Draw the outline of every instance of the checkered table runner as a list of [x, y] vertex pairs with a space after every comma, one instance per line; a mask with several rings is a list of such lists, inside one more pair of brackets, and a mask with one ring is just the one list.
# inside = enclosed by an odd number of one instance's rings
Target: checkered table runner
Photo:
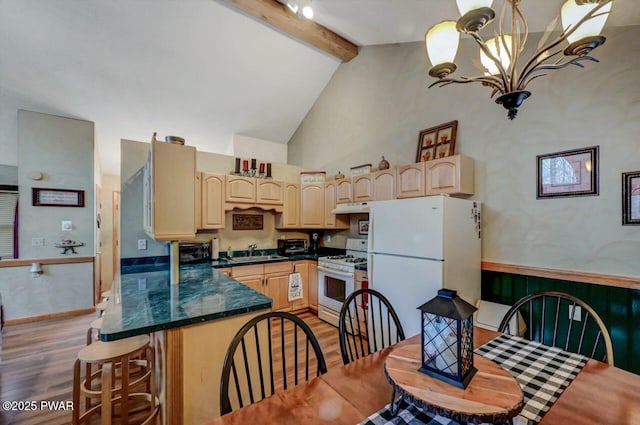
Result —
[[[519, 416], [514, 419], [515, 425], [524, 424], [528, 425], [537, 424], [571, 382], [578, 374], [589, 359], [581, 355], [566, 352], [558, 348], [547, 346], [515, 336], [501, 335], [475, 350], [475, 352], [499, 364], [511, 374], [521, 386], [525, 402], [524, 407]], [[420, 424], [433, 425], [460, 425], [455, 421], [420, 410], [412, 405], [408, 405], [403, 402], [396, 417], [391, 414], [388, 406], [363, 421], [360, 425], [416, 425]]]

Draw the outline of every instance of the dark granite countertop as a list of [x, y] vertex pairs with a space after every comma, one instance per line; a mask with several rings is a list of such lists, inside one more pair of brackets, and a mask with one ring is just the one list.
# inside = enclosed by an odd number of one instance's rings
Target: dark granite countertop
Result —
[[283, 258], [271, 259], [266, 259], [262, 261], [255, 261], [244, 263], [235, 263], [229, 260], [225, 257], [221, 258], [218, 260], [211, 261], [211, 266], [214, 268], [220, 268], [235, 267], [249, 265], [260, 264], [264, 264], [276, 262], [294, 261], [309, 260], [313, 260], [317, 261], [319, 256], [318, 254], [301, 254], [297, 255], [290, 255]]
[[114, 293], [107, 306], [101, 330], [101, 340], [110, 341], [191, 324], [205, 322], [254, 311], [271, 308], [272, 300], [264, 295], [225, 275], [212, 268], [210, 263], [182, 266], [180, 270], [180, 285], [170, 285], [169, 271], [146, 271], [122, 275]]

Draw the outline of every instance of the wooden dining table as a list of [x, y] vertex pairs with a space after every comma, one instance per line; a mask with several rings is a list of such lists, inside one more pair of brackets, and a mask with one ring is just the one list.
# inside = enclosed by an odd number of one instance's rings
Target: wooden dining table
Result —
[[[384, 361], [394, 348], [392, 346], [343, 366], [331, 368], [328, 373], [296, 386], [279, 392], [272, 396], [226, 415], [206, 422], [205, 425], [237, 425], [251, 423], [287, 425], [306, 425], [328, 423], [335, 425], [356, 425], [384, 407], [391, 399], [392, 389], [384, 375]], [[562, 394], [542, 419], [539, 425], [601, 425], [605, 424], [628, 425], [640, 425], [640, 376], [595, 360], [589, 360], [576, 378]], [[474, 347], [478, 347], [499, 335], [495, 332], [475, 327], [474, 332]], [[417, 334], [409, 340], [421, 338]]]

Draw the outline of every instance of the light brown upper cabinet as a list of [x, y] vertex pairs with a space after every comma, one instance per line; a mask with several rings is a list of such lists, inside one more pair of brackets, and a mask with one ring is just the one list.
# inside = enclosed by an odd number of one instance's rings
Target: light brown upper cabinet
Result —
[[323, 228], [337, 229], [344, 229], [349, 228], [349, 215], [336, 215], [331, 212], [336, 208], [336, 195], [338, 183], [340, 181], [329, 181], [324, 183], [324, 215]]
[[353, 198], [353, 202], [361, 202], [373, 200], [372, 174], [364, 174], [352, 178]]
[[197, 230], [202, 229], [202, 172], [196, 172], [195, 177], [195, 225]]
[[283, 209], [282, 213], [278, 214], [276, 218], [276, 227], [281, 229], [294, 228], [300, 228], [300, 183], [283, 182], [284, 186], [284, 196]]
[[405, 198], [409, 198], [425, 196], [425, 162], [420, 162], [412, 164], [396, 167], [396, 198], [400, 199]]
[[143, 182], [143, 225], [146, 232], [155, 240], [167, 240], [194, 239], [196, 230], [196, 215], [195, 211], [196, 199], [195, 193], [196, 185], [196, 151], [195, 147], [156, 141], [155, 136], [152, 141], [149, 155], [144, 169]]
[[272, 204], [283, 205], [283, 182], [267, 179], [256, 179], [257, 183], [256, 192], [256, 204]]
[[301, 184], [300, 193], [300, 228], [324, 228], [324, 210], [325, 196], [324, 183], [318, 182], [320, 183], [305, 183]]
[[445, 194], [469, 196], [474, 194], [474, 163], [473, 159], [462, 155], [456, 155], [425, 162], [426, 172], [426, 195]]
[[225, 211], [224, 207], [225, 201], [225, 175], [219, 174], [202, 173], [202, 196], [201, 229], [221, 229], [225, 227]]
[[351, 178], [346, 178], [342, 179], [336, 180], [336, 203], [348, 203], [353, 202], [352, 189], [352, 183]]
[[256, 203], [256, 179], [252, 177], [235, 176], [229, 175], [226, 179], [226, 194], [225, 196], [226, 202], [235, 203]]
[[385, 170], [378, 171], [372, 174], [373, 198], [376, 201], [395, 199], [395, 179], [396, 173], [395, 169], [387, 169]]

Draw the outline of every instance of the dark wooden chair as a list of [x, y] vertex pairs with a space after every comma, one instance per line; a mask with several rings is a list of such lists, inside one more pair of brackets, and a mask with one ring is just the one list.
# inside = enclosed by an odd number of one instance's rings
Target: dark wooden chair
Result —
[[374, 289], [360, 289], [348, 296], [344, 303], [339, 316], [339, 341], [343, 363], [346, 364], [405, 339], [403, 328], [393, 307], [386, 297]]
[[327, 372], [326, 362], [317, 339], [307, 324], [297, 316], [284, 312], [269, 312], [256, 317], [245, 324], [234, 337], [227, 351], [223, 366], [220, 388], [220, 409], [221, 415], [231, 412], [234, 408], [240, 408], [273, 395], [278, 388], [287, 389], [291, 384], [296, 385], [300, 382]]
[[[520, 321], [516, 320], [510, 323], [517, 323], [515, 332], [510, 328], [509, 324], [512, 318], [519, 311], [526, 322], [527, 329], [524, 335], [527, 339], [539, 342], [545, 345], [557, 347], [567, 351], [582, 354], [588, 357], [606, 362], [613, 367], [614, 359], [611, 337], [605, 325], [594, 309], [583, 301], [569, 294], [555, 291], [546, 291], [523, 297], [512, 306], [502, 320], [498, 330], [520, 335]], [[569, 312], [574, 312], [576, 307], [581, 307], [580, 320]]]

